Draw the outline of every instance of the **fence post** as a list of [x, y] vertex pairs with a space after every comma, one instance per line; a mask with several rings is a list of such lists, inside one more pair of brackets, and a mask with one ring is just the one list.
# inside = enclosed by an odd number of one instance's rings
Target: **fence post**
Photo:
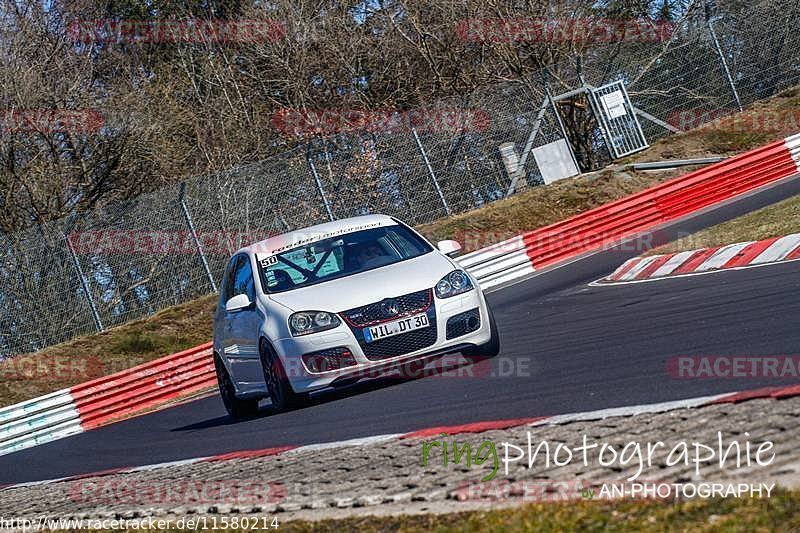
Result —
[[429, 174], [433, 182], [436, 191], [439, 197], [447, 215], [451, 215], [451, 211], [440, 187], [438, 181], [419, 137], [415, 128], [411, 128], [412, 133], [421, 156], [427, 168]]
[[708, 29], [721, 63], [730, 89], [739, 110], [739, 111], [743, 111], [743, 107], [741, 103], [739, 95], [720, 44], [712, 24], [709, 11], [710, 11], [708, 3], [706, 5], [706, 21]]
[[530, 133], [525, 146], [519, 158], [517, 166], [517, 173], [513, 176], [505, 196], [507, 197], [514, 193], [520, 179], [524, 176], [527, 160], [532, 151], [535, 140], [541, 127], [542, 122], [548, 106], [549, 99], [545, 98], [542, 102], [536, 116]]
[[317, 189], [322, 199], [329, 221], [334, 221], [334, 218], [331, 207], [324, 191], [322, 183], [313, 161], [310, 142], [307, 148], [307, 162], [314, 178]]
[[68, 220], [63, 233], [65, 244], [75, 270], [79, 278], [81, 285], [90, 308], [97, 332], [102, 332], [104, 327], [102, 322], [87, 281], [79, 261], [70, 241], [69, 237], [73, 224], [75, 215], [73, 214]]
[[179, 190], [179, 202], [181, 210], [192, 237], [197, 251], [199, 255], [205, 272], [214, 293], [218, 290], [203, 249], [196, 232], [192, 219], [185, 201], [185, 194], [186, 186], [185, 182], [181, 182]]

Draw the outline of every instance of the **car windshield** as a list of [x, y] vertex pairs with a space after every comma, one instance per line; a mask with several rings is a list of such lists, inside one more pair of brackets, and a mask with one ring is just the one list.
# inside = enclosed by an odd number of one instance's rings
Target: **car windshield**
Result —
[[262, 282], [265, 291], [269, 293], [277, 293], [308, 286], [340, 278], [392, 264], [423, 255], [432, 251], [432, 247], [404, 226], [394, 225], [350, 233], [319, 241], [270, 256], [258, 256]]

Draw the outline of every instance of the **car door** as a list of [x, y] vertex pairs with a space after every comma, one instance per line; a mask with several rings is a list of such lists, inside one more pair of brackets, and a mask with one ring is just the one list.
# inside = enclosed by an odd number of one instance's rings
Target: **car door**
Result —
[[231, 278], [230, 298], [245, 293], [253, 305], [249, 307], [235, 311], [225, 311], [226, 321], [230, 329], [228, 342], [225, 352], [229, 362], [232, 375], [238, 386], [239, 392], [243, 393], [264, 388], [264, 379], [259, 354], [259, 333], [263, 315], [256, 304], [256, 295], [253, 270], [249, 256], [241, 253], [238, 257]]
[[233, 276], [238, 261], [238, 257], [233, 257], [229, 262], [224, 272], [220, 286], [220, 295], [214, 317], [214, 333], [215, 351], [220, 355], [226, 354], [226, 348], [232, 343], [231, 338], [231, 324], [225, 308], [227, 301], [232, 297], [233, 281]]

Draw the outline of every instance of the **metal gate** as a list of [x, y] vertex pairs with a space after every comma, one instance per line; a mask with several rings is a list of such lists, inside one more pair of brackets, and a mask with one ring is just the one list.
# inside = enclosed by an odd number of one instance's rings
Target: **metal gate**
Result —
[[600, 125], [605, 140], [613, 158], [617, 159], [649, 147], [622, 80], [589, 90], [591, 105]]

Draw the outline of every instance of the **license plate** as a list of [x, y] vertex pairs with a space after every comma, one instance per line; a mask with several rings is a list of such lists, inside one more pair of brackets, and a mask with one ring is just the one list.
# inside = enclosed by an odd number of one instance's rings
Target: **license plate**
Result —
[[368, 344], [377, 340], [419, 329], [425, 328], [429, 326], [429, 320], [426, 313], [420, 314], [365, 328], [363, 330], [364, 338]]

